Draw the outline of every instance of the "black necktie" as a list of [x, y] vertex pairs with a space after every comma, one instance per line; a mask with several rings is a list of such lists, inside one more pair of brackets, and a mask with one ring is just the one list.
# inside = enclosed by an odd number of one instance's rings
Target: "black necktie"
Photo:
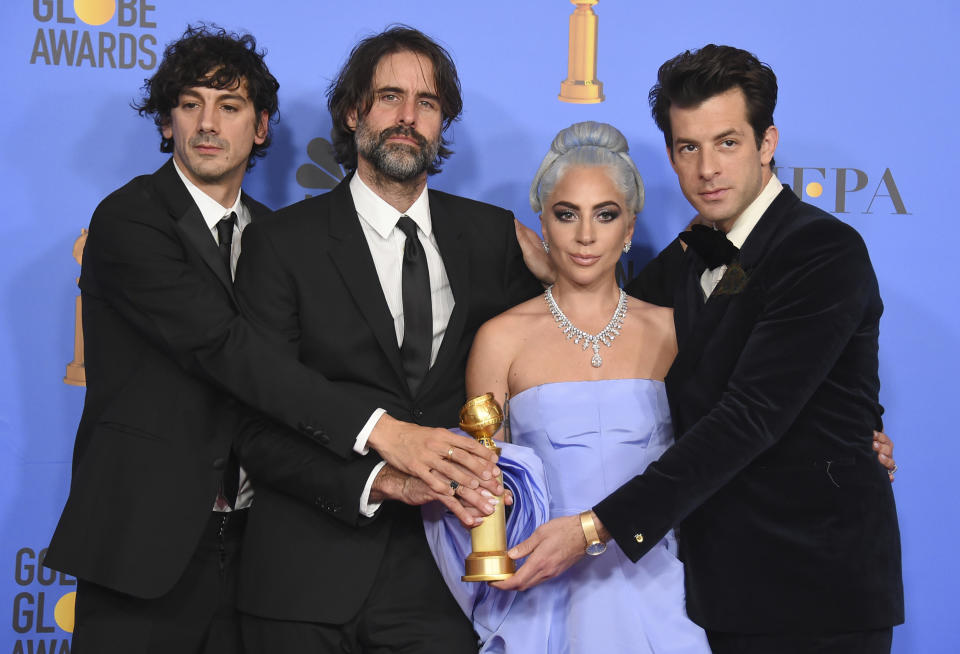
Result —
[[403, 214], [396, 224], [406, 237], [402, 268], [402, 298], [404, 317], [404, 334], [400, 353], [404, 372], [411, 392], [416, 393], [429, 368], [433, 337], [431, 295], [429, 273], [424, 249], [418, 237], [416, 223], [409, 217]]
[[[233, 211], [229, 217], [222, 218], [216, 225], [219, 243], [218, 247], [221, 258], [225, 266], [227, 274], [232, 278], [231, 261], [231, 251], [233, 232], [237, 217]], [[231, 507], [235, 507], [239, 490], [239, 462], [231, 449], [223, 474], [222, 489], [223, 497]]]
[[226, 268], [228, 275], [232, 276], [231, 265], [231, 251], [233, 232], [237, 216], [233, 211], [229, 216], [222, 219], [216, 224], [219, 242], [218, 247], [221, 258]]
[[724, 232], [704, 225], [692, 225], [691, 230], [680, 233], [679, 238], [697, 253], [710, 270], [731, 263], [739, 255], [739, 249], [728, 240]]

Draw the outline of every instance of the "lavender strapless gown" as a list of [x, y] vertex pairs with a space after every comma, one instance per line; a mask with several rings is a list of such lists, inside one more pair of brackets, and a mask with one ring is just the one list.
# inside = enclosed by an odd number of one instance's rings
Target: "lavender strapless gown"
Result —
[[[603, 556], [585, 557], [560, 576], [522, 593], [498, 591], [483, 584], [461, 583], [462, 562], [470, 547], [468, 533], [446, 511], [434, 507], [424, 511], [425, 528], [434, 556], [457, 601], [472, 620], [483, 643], [480, 652], [514, 654], [594, 654], [598, 652], [709, 654], [705, 633], [687, 618], [685, 611], [683, 568], [676, 556], [676, 545], [672, 532], [637, 563], [632, 563], [612, 540]], [[643, 378], [595, 381], [551, 383], [527, 389], [510, 400], [513, 446], [505, 445], [501, 461], [506, 483], [519, 498], [508, 521], [508, 541], [512, 546], [527, 537], [544, 519], [577, 514], [598, 502], [653, 462], [674, 440], [663, 383]]]

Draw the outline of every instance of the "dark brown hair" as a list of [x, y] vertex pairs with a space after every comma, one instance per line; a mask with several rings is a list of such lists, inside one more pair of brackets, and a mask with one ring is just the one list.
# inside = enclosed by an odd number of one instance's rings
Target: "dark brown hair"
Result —
[[767, 128], [772, 125], [778, 90], [776, 77], [771, 68], [747, 51], [729, 46], [709, 44], [698, 50], [684, 52], [664, 63], [659, 69], [657, 82], [649, 92], [649, 101], [653, 118], [663, 134], [672, 159], [673, 137], [669, 114], [670, 107], [691, 108], [714, 96], [739, 87], [744, 94], [747, 110], [747, 119], [754, 132], [757, 148], [759, 149]]
[[[359, 119], [368, 113], [373, 103], [372, 85], [377, 66], [383, 57], [399, 52], [410, 52], [424, 56], [432, 62], [436, 89], [443, 118], [443, 133], [460, 116], [462, 109], [461, 89], [456, 69], [449, 52], [420, 31], [404, 25], [393, 25], [383, 32], [360, 41], [352, 50], [345, 64], [327, 90], [328, 107], [332, 118], [332, 140], [338, 162], [348, 170], [355, 170], [357, 166], [357, 151], [354, 139], [354, 130], [348, 126], [347, 118], [354, 109]], [[447, 139], [442, 135], [437, 157], [426, 170], [430, 174], [438, 173], [443, 160], [452, 154]]]
[[[181, 92], [188, 87], [207, 87], [217, 89], [233, 89], [245, 81], [248, 95], [252, 101], [258, 123], [263, 110], [267, 112], [270, 122], [275, 124], [278, 107], [278, 83], [265, 64], [263, 51], [257, 51], [255, 38], [249, 34], [228, 33], [225, 29], [212, 25], [199, 24], [188, 26], [181, 38], [167, 45], [163, 58], [154, 75], [144, 82], [142, 98], [131, 106], [141, 115], [151, 115], [161, 134], [160, 152], [173, 152], [174, 140], [163, 137], [161, 130], [170, 123], [172, 109], [177, 106]], [[256, 158], [265, 156], [271, 138], [269, 128], [264, 143], [254, 144], [247, 165], [248, 170], [253, 167]]]

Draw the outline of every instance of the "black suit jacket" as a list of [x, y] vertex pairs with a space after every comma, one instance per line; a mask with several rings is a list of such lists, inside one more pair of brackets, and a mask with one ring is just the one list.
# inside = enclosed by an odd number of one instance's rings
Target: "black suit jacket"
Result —
[[[274, 334], [280, 346], [363, 405], [359, 412], [346, 405], [335, 409], [357, 427], [354, 437], [375, 409], [381, 407], [397, 419], [429, 426], [456, 426], [465, 395], [465, 364], [476, 331], [483, 322], [542, 290], [523, 265], [510, 211], [432, 190], [428, 193], [433, 227], [455, 302], [438, 355], [416, 395], [410, 393], [403, 374], [394, 325], [350, 194], [349, 177], [330, 193], [305, 200], [278, 212], [268, 223], [250, 226], [246, 231], [235, 287], [249, 318]], [[386, 503], [373, 521], [359, 518], [358, 503], [364, 484], [379, 458], [375, 453], [337, 460], [296, 434], [275, 433], [267, 422], [259, 422], [246, 429], [237, 448], [254, 481], [257, 494], [246, 529], [239, 606], [249, 613], [278, 619], [341, 623], [357, 613], [373, 582], [391, 526], [398, 520], [420, 521], [418, 508]], [[419, 589], [407, 588], [396, 592], [416, 594]]]
[[786, 186], [762, 217], [742, 247], [739, 262], [749, 281], [713, 294], [705, 304], [698, 281], [705, 265], [691, 249], [683, 256], [674, 298], [679, 354], [666, 380], [678, 441], [659, 460], [594, 508], [628, 557], [636, 561], [676, 525], [686, 570], [688, 614], [701, 625], [715, 631], [754, 633], [827, 633], [888, 627], [903, 621], [899, 531], [891, 487], [871, 448], [872, 430], [881, 428], [877, 349], [882, 303], [866, 247], [855, 230], [815, 207], [802, 203]]
[[[76, 438], [70, 494], [45, 559], [47, 565], [110, 588], [141, 597], [158, 597], [168, 591], [183, 572], [210, 514], [231, 442], [241, 421], [232, 395], [257, 407], [341, 456], [348, 456], [359, 425], [345, 424], [338, 409], [357, 402], [275, 347], [242, 318], [228, 273], [196, 205], [169, 161], [154, 174], [138, 177], [106, 198], [93, 214], [84, 253], [81, 276], [87, 388], [84, 409]], [[267, 208], [244, 195], [244, 201], [256, 219], [269, 212]]]

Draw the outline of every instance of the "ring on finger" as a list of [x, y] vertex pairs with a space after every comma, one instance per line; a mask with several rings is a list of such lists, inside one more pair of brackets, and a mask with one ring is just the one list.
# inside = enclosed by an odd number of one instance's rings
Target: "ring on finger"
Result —
[[893, 468], [889, 470], [889, 474], [891, 475], [895, 474], [898, 470], [898, 466], [895, 462]]
[[450, 447], [448, 450], [445, 457], [448, 460], [453, 460], [454, 448]]
[[455, 480], [451, 480], [450, 482], [450, 486], [454, 493], [456, 493], [457, 489], [461, 486], [459, 482]]

